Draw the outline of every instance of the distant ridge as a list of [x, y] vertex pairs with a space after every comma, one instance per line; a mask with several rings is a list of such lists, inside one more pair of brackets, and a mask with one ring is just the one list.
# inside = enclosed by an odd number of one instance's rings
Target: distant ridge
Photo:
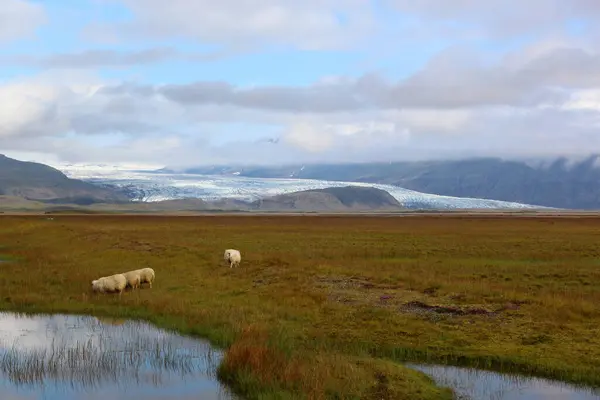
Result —
[[212, 201], [207, 201], [195, 198], [190, 198], [152, 202], [142, 202], [136, 201], [115, 203], [105, 202], [98, 202], [91, 204], [76, 204], [67, 202], [63, 203], [55, 202], [51, 203], [28, 200], [18, 197], [0, 196], [0, 209], [9, 210], [44, 210], [50, 212], [71, 211], [102, 212], [114, 211], [127, 212], [169, 212], [234, 211], [247, 212], [256, 211], [279, 212], [344, 212], [367, 211], [395, 211], [404, 210], [401, 204], [386, 191], [375, 188], [349, 186], [301, 191], [268, 197], [251, 202], [246, 202], [228, 198]]
[[193, 177], [184, 177], [184, 182], [178, 182], [176, 177], [163, 177], [159, 174], [150, 172], [122, 170], [117, 167], [106, 168], [102, 165], [99, 171], [87, 165], [78, 166], [70, 164], [63, 172], [43, 164], [18, 161], [4, 156], [0, 160], [0, 208], [13, 210], [30, 208], [47, 209], [50, 205], [61, 208], [76, 206], [89, 206], [94, 209], [114, 209], [144, 212], [150, 210], [181, 211], [230, 210], [249, 211], [254, 210], [277, 211], [376, 211], [410, 209], [435, 210], [464, 209], [539, 209], [544, 207], [525, 204], [473, 198], [445, 197], [388, 185], [373, 187], [369, 184], [355, 184], [344, 182], [301, 183], [297, 180], [277, 183], [262, 181], [255, 182], [251, 179], [209, 178], [205, 177], [195, 182]]
[[[177, 172], [211, 175], [235, 175], [245, 177], [268, 178], [290, 178], [389, 184], [421, 192], [449, 196], [488, 199], [537, 205], [556, 208], [589, 210], [600, 209], [600, 155], [593, 154], [582, 159], [571, 161], [564, 157], [546, 160], [520, 161], [489, 157], [458, 160], [405, 162], [340, 164], [303, 164], [279, 166], [243, 166], [239, 165], [198, 167], [186, 168]], [[168, 167], [155, 172], [176, 172]]]
[[29, 200], [34, 200], [53, 203], [89, 204], [108, 201], [115, 202], [128, 201], [127, 196], [119, 191], [99, 186], [79, 180], [69, 178], [59, 170], [40, 163], [19, 161], [0, 154], [0, 195], [4, 196], [19, 197]]

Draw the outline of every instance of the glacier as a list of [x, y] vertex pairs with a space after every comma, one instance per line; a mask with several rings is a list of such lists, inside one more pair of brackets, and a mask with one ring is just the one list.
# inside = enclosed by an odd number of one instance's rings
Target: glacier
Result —
[[67, 164], [54, 166], [68, 177], [99, 185], [109, 185], [127, 190], [133, 200], [148, 202], [187, 198], [197, 198], [208, 201], [229, 198], [249, 202], [266, 197], [299, 191], [331, 187], [352, 186], [372, 187], [386, 190], [405, 207], [413, 209], [550, 209], [546, 207], [520, 203], [486, 199], [456, 197], [431, 194], [410, 190], [391, 185], [356, 182], [330, 181], [287, 178], [263, 178], [241, 177], [236, 175], [220, 176], [172, 173], [174, 174], [156, 173], [150, 170], [137, 169], [133, 166], [124, 167], [116, 165], [88, 165]]

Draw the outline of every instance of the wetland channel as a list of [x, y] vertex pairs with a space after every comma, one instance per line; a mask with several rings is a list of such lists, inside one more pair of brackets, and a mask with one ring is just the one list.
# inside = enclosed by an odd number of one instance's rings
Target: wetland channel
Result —
[[[98, 317], [70, 315], [29, 315], [0, 312], [0, 398], [15, 400], [80, 400], [129, 399], [133, 396], [147, 400], [188, 400], [201, 398], [207, 400], [238, 400], [216, 377], [216, 371], [222, 357], [222, 352], [213, 348], [208, 342], [183, 336], [159, 329], [149, 323]], [[490, 400], [526, 400], [549, 399], [578, 400], [600, 399], [600, 390], [577, 387], [558, 382], [458, 367], [407, 363], [406, 366], [429, 375], [439, 385], [453, 388], [459, 399]]]
[[406, 363], [405, 366], [423, 372], [432, 378], [437, 385], [452, 388], [460, 400], [547, 400], [551, 399], [570, 400], [600, 400], [600, 389], [595, 389], [567, 384], [562, 382], [510, 374], [503, 374], [495, 372], [470, 368], [439, 365], [431, 365]]
[[12, 313], [0, 313], [0, 399], [23, 400], [41, 399], [50, 400], [94, 400], [142, 398], [148, 400], [186, 399], [228, 400], [237, 398], [216, 378], [216, 371], [223, 353], [213, 348], [208, 342], [182, 336], [156, 328], [149, 324], [140, 322], [87, 316], [65, 315], [37, 315], [31, 316]]

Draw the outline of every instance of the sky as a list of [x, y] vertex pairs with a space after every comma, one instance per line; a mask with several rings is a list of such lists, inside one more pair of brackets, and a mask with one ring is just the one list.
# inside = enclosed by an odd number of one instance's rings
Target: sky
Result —
[[561, 155], [580, 157], [600, 150], [600, 2], [596, 0], [341, 0], [169, 0], [0, 0], [0, 152], [10, 157], [49, 163], [100, 163], [167, 166], [333, 162], [382, 162], [479, 156], [538, 157]]

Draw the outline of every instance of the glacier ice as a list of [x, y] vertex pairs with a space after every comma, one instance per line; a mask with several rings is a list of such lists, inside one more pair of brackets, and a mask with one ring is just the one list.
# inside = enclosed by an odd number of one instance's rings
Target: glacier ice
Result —
[[205, 200], [213, 200], [229, 198], [245, 201], [252, 201], [265, 197], [298, 191], [331, 187], [351, 186], [373, 187], [386, 190], [404, 206], [408, 208], [457, 209], [547, 209], [547, 207], [495, 200], [446, 196], [423, 193], [391, 185], [366, 183], [285, 178], [256, 178], [235, 176], [213, 176], [190, 174], [158, 174], [153, 172], [119, 168], [118, 166], [69, 164], [55, 167], [70, 177], [101, 185], [110, 185], [127, 189], [132, 193], [135, 200], [149, 202], [173, 199], [190, 198], [197, 198]]

